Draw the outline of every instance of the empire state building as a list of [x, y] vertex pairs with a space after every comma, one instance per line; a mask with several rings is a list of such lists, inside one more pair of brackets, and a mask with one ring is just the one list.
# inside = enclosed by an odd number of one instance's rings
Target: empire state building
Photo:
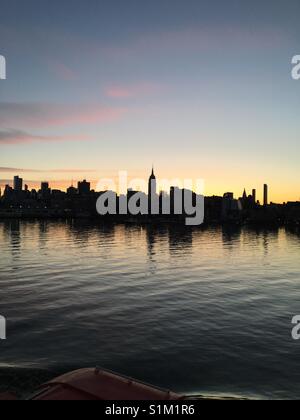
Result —
[[150, 215], [152, 213], [151, 208], [152, 210], [153, 199], [154, 201], [157, 195], [157, 183], [156, 178], [154, 172], [154, 168], [152, 168], [152, 172], [150, 178], [149, 177], [148, 190], [148, 201], [149, 213]]

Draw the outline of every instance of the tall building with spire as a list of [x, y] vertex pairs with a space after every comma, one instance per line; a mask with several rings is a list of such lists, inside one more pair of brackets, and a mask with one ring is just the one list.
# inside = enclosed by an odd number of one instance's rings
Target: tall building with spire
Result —
[[152, 200], [157, 194], [157, 183], [156, 178], [154, 173], [154, 169], [152, 166], [152, 171], [151, 175], [149, 179], [148, 186], [148, 206], [149, 214], [153, 213], [152, 212], [151, 210], [152, 208]]

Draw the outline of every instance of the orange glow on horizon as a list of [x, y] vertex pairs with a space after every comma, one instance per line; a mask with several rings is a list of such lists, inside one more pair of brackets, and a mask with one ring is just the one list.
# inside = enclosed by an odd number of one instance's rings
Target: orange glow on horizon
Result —
[[[236, 198], [241, 197], [245, 187], [248, 195], [252, 194], [252, 189], [256, 189], [257, 194], [257, 198], [262, 204], [263, 192], [263, 188], [264, 180], [258, 181], [252, 184], [248, 180], [236, 179], [235, 182], [231, 182], [227, 181], [228, 175], [222, 180], [213, 178], [208, 181], [210, 182], [205, 182], [205, 196], [222, 196], [226, 192], [233, 192]], [[79, 177], [77, 173], [76, 179], [58, 179], [56, 180], [46, 176], [39, 180], [26, 180], [27, 175], [23, 177], [21, 173], [20, 176], [24, 178], [23, 185], [27, 184], [30, 190], [33, 189], [39, 190], [40, 188], [41, 182], [49, 180], [49, 185], [51, 189], [65, 191], [72, 185], [76, 188], [78, 182], [84, 179], [91, 183], [91, 189], [96, 190], [96, 187], [101, 177], [99, 175], [99, 180], [95, 179], [90, 179], [86, 176]], [[276, 185], [266, 182], [269, 187], [269, 202], [282, 203], [290, 201], [300, 201], [300, 194], [296, 193], [296, 188], [292, 184], [289, 188], [285, 188], [282, 184]], [[188, 177], [172, 176], [158, 176], [158, 171], [156, 174], [158, 183], [160, 179], [191, 179], [195, 181], [197, 178], [192, 176]], [[141, 178], [148, 182], [148, 176], [143, 178], [139, 172], [135, 176], [128, 173], [128, 182], [136, 178]], [[3, 190], [6, 184], [13, 185], [12, 175], [9, 176], [9, 182], [4, 182], [0, 179], [0, 188]], [[118, 175], [111, 177], [111, 178], [118, 187]], [[109, 178], [103, 176], [102, 178]]]

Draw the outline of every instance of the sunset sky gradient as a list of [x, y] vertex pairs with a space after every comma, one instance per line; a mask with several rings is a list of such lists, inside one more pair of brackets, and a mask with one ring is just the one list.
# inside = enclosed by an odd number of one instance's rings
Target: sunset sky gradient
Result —
[[45, 0], [2, 0], [0, 14], [0, 53], [7, 59], [7, 80], [0, 83], [0, 183], [2, 187], [16, 174], [23, 176], [30, 186], [36, 186], [40, 181], [48, 180], [53, 188], [66, 188], [71, 182], [86, 178], [96, 183], [100, 178], [116, 177], [119, 170], [127, 170], [132, 177], [147, 177], [153, 163], [160, 178], [204, 178], [207, 196], [232, 191], [239, 197], [244, 189], [257, 188], [261, 200], [263, 183], [270, 185], [270, 200], [277, 202], [300, 199], [299, 179], [300, 83], [291, 78], [291, 58], [300, 52], [300, 2], [295, 0], [251, 1], [223, 0], [153, 0], [149, 2], [134, 0], [54, 0], [50, 2]]

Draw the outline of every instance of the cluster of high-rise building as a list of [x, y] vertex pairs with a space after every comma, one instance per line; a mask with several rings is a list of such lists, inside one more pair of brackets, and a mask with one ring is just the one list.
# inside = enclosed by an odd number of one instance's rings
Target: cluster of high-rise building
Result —
[[[90, 183], [86, 180], [78, 182], [76, 187], [72, 185], [64, 192], [57, 189], [51, 189], [48, 182], [41, 182], [40, 189], [29, 189], [21, 177], [15, 176], [13, 180], [13, 186], [6, 185], [2, 197], [0, 191], [0, 216], [7, 215], [31, 216], [36, 217], [48, 215], [62, 217], [69, 216], [75, 217], [82, 215], [96, 217], [95, 204], [100, 195], [106, 193], [93, 191]], [[249, 196], [245, 189], [241, 198], [235, 200], [233, 192], [226, 192], [223, 197], [205, 197], [205, 221], [210, 222], [235, 222], [249, 221], [265, 223], [271, 221], [278, 223], [287, 218], [300, 221], [300, 203], [288, 203], [284, 205], [269, 204], [269, 190], [266, 183], [263, 187], [263, 204], [257, 200], [257, 192], [254, 188]], [[170, 216], [177, 214], [175, 210], [175, 197], [183, 197], [186, 190], [181, 190], [177, 187], [171, 187], [169, 193], [157, 192], [157, 181], [153, 168], [148, 183], [148, 203], [149, 215], [153, 204], [153, 196], [158, 202], [159, 210], [158, 215], [166, 214], [163, 210], [164, 203], [170, 202]], [[127, 195], [128, 200], [138, 191], [128, 190]], [[193, 201], [196, 197], [196, 193], [192, 193]], [[168, 200], [164, 200], [167, 195]]]
[[[245, 188], [244, 191], [243, 195], [240, 199], [241, 202], [243, 206], [243, 208], [247, 208], [262, 204], [257, 200], [257, 190], [255, 189], [252, 190], [252, 194], [248, 196]], [[269, 204], [269, 197], [268, 199], [269, 192], [268, 185], [264, 183], [263, 188], [263, 205], [266, 206]]]
[[[25, 184], [23, 190], [23, 179], [18, 176], [14, 176], [13, 183], [13, 188], [6, 184], [4, 192], [4, 197], [8, 197], [13, 195], [13, 194], [17, 195], [23, 192], [27, 193], [31, 193], [35, 196], [38, 195], [44, 197], [50, 196], [52, 193], [57, 194], [58, 192], [63, 193], [62, 191], [58, 190], [51, 190], [48, 182], [41, 182], [41, 186], [39, 191], [34, 189], [29, 191], [28, 185]], [[77, 188], [72, 185], [67, 189], [66, 194], [71, 196], [78, 195], [87, 195], [91, 193], [91, 184], [86, 180], [78, 182]], [[243, 195], [239, 200], [243, 203], [241, 204], [247, 205], [247, 200], [249, 204], [250, 203], [259, 205], [260, 204], [257, 200], [257, 196], [256, 189], [253, 189], [250, 197], [247, 194], [245, 189]], [[154, 172], [153, 168], [148, 183], [148, 193], [149, 197], [157, 194], [157, 181]], [[263, 200], [263, 205], [266, 206], [269, 204], [268, 197], [268, 185], [264, 183]], [[228, 200], [229, 199], [234, 200], [233, 193], [224, 193], [224, 199]], [[170, 194], [174, 194], [175, 187], [171, 187]]]
[[[48, 198], [51, 196], [56, 196], [60, 194], [75, 195], [77, 194], [82, 195], [87, 195], [91, 192], [91, 188], [90, 183], [85, 180], [77, 183], [77, 188], [73, 187], [74, 186], [69, 187], [66, 193], [62, 191], [50, 188], [49, 182], [41, 182], [40, 188], [39, 190], [33, 189], [30, 191], [27, 184], [25, 184], [23, 189], [23, 179], [18, 176], [14, 176], [13, 183], [13, 187], [7, 184], [5, 187], [3, 196], [4, 200], [7, 199], [14, 199], [19, 200], [23, 198]], [[1, 195], [1, 189], [0, 191], [0, 197]]]

